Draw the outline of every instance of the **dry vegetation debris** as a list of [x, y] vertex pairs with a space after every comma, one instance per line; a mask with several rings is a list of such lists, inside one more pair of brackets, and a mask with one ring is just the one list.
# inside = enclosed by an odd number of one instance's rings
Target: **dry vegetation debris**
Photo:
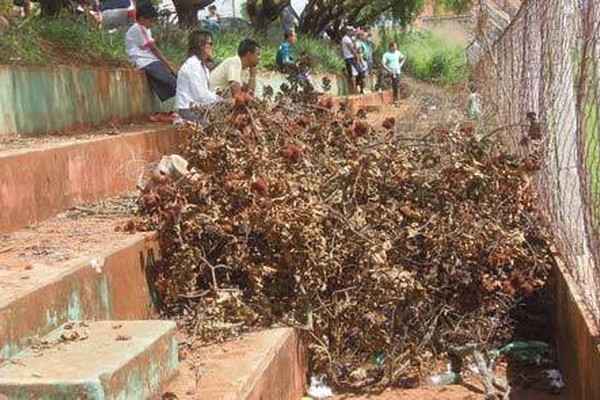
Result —
[[164, 261], [155, 272], [155, 284], [166, 314], [178, 317], [194, 337], [204, 341], [223, 340], [246, 329], [279, 325], [302, 327], [309, 335], [313, 370], [326, 372], [334, 384], [353, 388], [376, 384], [409, 385], [434, 368], [437, 358], [451, 346], [475, 343], [486, 349], [512, 337], [514, 326], [510, 314], [523, 298], [534, 296], [546, 287], [550, 269], [546, 234], [538, 216], [537, 201], [524, 160], [506, 152], [493, 136], [484, 139], [469, 124], [459, 124], [451, 129], [437, 129], [425, 137], [408, 139], [394, 129], [395, 121], [387, 118], [383, 127], [370, 126], [364, 119], [336, 107], [330, 97], [321, 98], [318, 103], [293, 101], [285, 94], [263, 103], [239, 96], [234, 107], [224, 107], [205, 113], [202, 127], [187, 127], [188, 138], [182, 153], [189, 163], [190, 172], [174, 180], [167, 175], [154, 175], [140, 199], [141, 218], [125, 228], [158, 230]]

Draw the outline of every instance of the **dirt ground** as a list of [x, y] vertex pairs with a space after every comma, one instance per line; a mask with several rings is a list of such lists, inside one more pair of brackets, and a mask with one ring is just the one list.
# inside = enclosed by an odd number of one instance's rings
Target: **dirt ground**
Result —
[[5, 270], [24, 267], [36, 263], [57, 264], [85, 254], [104, 250], [108, 244], [118, 239], [128, 237], [128, 233], [115, 231], [116, 227], [124, 224], [133, 211], [135, 198], [131, 196], [125, 196], [96, 203], [74, 207], [49, 220], [12, 233], [0, 234], [0, 271]]
[[158, 126], [163, 126], [168, 123], [154, 123], [150, 122], [144, 123], [122, 123], [116, 121], [108, 125], [84, 132], [60, 135], [55, 134], [49, 135], [43, 135], [32, 137], [24, 137], [4, 136], [0, 135], [0, 156], [3, 151], [8, 151], [20, 149], [35, 149], [70, 143], [75, 143], [79, 141], [134, 132]]

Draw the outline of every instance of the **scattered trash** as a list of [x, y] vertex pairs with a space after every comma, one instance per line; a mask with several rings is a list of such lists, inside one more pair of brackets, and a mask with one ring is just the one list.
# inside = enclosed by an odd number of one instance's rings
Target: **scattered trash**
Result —
[[118, 334], [116, 338], [116, 341], [127, 341], [132, 339], [132, 336], [123, 334]]
[[458, 373], [450, 371], [444, 373], [430, 376], [425, 383], [430, 386], [442, 386], [451, 384], [455, 384], [461, 382], [461, 375]]
[[548, 380], [553, 393], [560, 393], [565, 385], [562, 375], [559, 370], [555, 369], [551, 369], [545, 370], [543, 372]]
[[102, 272], [105, 261], [104, 259], [93, 259], [91, 260], [90, 261], [90, 267], [95, 270], [96, 273], [101, 274]]
[[311, 383], [307, 393], [311, 397], [317, 399], [322, 399], [330, 397], [333, 397], [333, 392], [331, 388], [325, 383], [325, 376], [311, 376]]
[[112, 329], [116, 329], [114, 330], [122, 328], [122, 324], [115, 324], [117, 325], [113, 325], [112, 328]]
[[550, 363], [554, 363], [554, 356], [552, 348], [548, 343], [540, 341], [531, 341], [514, 341], [509, 343], [503, 347], [494, 351], [495, 355], [503, 354], [509, 358], [515, 359], [521, 362], [530, 363], [538, 365]]
[[63, 326], [63, 332], [61, 333], [60, 340], [65, 342], [74, 341], [80, 341], [85, 340], [89, 338], [89, 325], [85, 322], [69, 322]]

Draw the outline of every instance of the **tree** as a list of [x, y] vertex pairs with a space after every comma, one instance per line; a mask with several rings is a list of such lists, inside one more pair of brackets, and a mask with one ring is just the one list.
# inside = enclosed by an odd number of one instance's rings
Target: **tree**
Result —
[[216, 0], [173, 0], [173, 4], [174, 4], [177, 15], [179, 26], [183, 28], [187, 28], [191, 27], [196, 26], [198, 21], [197, 16], [198, 11], [206, 7], [214, 2]]
[[63, 0], [40, 0], [40, 8], [42, 17], [56, 17], [60, 15], [64, 4]]
[[[408, 26], [422, 11], [426, 0], [309, 0], [308, 4], [301, 15], [299, 30], [307, 34], [317, 34], [327, 27], [331, 30], [335, 37], [339, 37], [343, 26], [347, 24], [360, 25], [371, 25], [383, 16], [400, 23], [401, 26]], [[474, 0], [431, 0], [452, 10], [461, 11], [469, 8]]]
[[247, 0], [246, 9], [252, 25], [255, 29], [265, 31], [269, 24], [276, 20], [280, 15], [283, 9], [290, 4], [290, 0]]

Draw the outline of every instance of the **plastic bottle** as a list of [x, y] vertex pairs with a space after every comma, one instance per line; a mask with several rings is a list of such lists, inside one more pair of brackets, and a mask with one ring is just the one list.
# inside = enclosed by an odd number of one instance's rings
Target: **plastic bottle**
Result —
[[551, 353], [551, 349], [548, 343], [537, 341], [514, 341], [509, 343], [498, 351], [504, 355], [517, 358], [522, 361], [539, 363], [541, 361], [550, 357]]
[[458, 383], [461, 381], [461, 377], [459, 373], [449, 371], [444, 373], [430, 376], [427, 380], [427, 385], [432, 386], [441, 386]]

